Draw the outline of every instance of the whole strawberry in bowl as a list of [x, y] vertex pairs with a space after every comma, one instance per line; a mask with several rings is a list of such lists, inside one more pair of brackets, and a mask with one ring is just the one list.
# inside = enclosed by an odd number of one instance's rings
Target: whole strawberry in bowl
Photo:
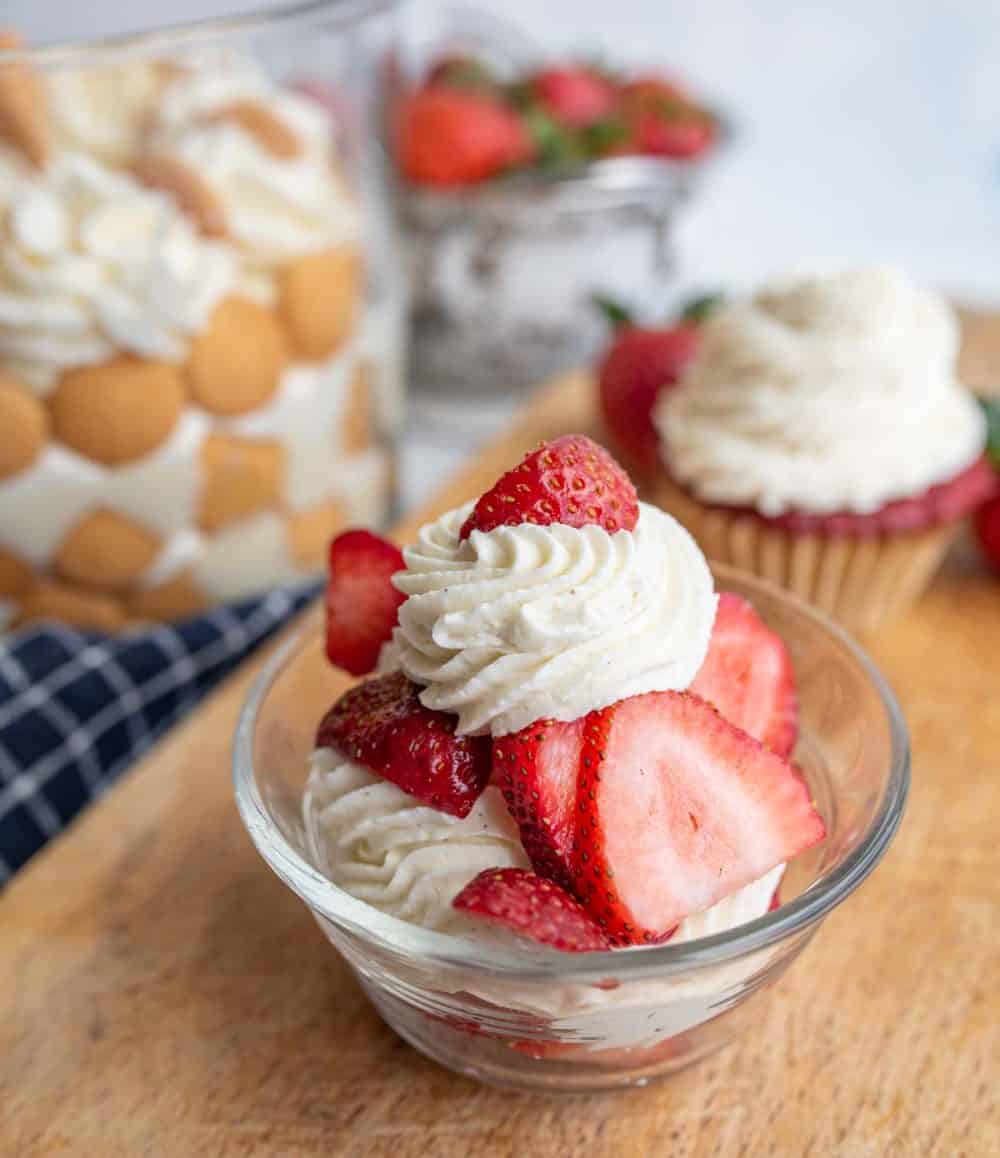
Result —
[[[309, 908], [387, 1022], [416, 1049], [466, 1075], [516, 1088], [574, 1092], [645, 1084], [700, 1059], [744, 1028], [823, 921], [873, 870], [900, 821], [908, 782], [907, 732], [891, 694], [863, 652], [818, 614], [775, 588], [728, 568], [711, 569], [680, 524], [639, 500], [627, 474], [606, 450], [582, 435], [567, 435], [538, 446], [472, 500], [430, 521], [404, 549], [349, 531], [332, 545], [324, 640], [314, 627], [275, 654], [252, 690], [236, 733], [234, 776], [239, 810], [261, 855]], [[334, 667], [364, 677], [348, 691]]]
[[528, 63], [494, 62], [489, 54], [447, 50], [430, 60], [394, 108], [390, 142], [398, 173], [397, 196], [406, 241], [413, 321], [410, 352], [415, 401], [438, 420], [468, 426], [484, 409], [483, 400], [531, 387], [559, 371], [586, 364], [600, 346], [604, 330], [588, 304], [597, 288], [631, 299], [651, 315], [663, 311], [669, 298], [674, 258], [670, 244], [675, 216], [683, 211], [722, 140], [718, 115], [663, 74], [632, 74], [571, 57]]

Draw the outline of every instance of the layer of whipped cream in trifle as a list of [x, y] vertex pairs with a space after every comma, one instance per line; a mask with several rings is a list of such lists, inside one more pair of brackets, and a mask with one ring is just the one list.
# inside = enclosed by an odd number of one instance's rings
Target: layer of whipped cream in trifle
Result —
[[[303, 801], [307, 845], [315, 865], [339, 887], [377, 910], [426, 929], [489, 941], [538, 942], [569, 953], [683, 942], [732, 929], [775, 907], [786, 864], [826, 835], [805, 781], [791, 760], [798, 732], [794, 674], [786, 647], [746, 600], [717, 591], [708, 564], [691, 536], [670, 515], [637, 500], [631, 481], [606, 451], [580, 435], [541, 445], [479, 498], [428, 523], [404, 550], [361, 530], [349, 532], [331, 544], [327, 608], [327, 654], [332, 662], [366, 679], [339, 698], [319, 724]], [[558, 1016], [580, 1008], [580, 995], [553, 994], [524, 1000], [527, 1007]], [[592, 990], [584, 1005], [615, 1003], [621, 996]]]

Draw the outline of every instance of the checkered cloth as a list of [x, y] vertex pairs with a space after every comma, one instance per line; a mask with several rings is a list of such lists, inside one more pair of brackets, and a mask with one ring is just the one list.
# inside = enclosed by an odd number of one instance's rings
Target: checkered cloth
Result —
[[43, 624], [0, 639], [0, 886], [50, 839], [59, 834], [84, 807], [97, 798], [174, 723], [183, 717], [211, 688], [310, 599], [317, 585], [282, 590], [215, 611], [178, 625], [145, 628], [113, 636], [84, 633], [62, 625]]

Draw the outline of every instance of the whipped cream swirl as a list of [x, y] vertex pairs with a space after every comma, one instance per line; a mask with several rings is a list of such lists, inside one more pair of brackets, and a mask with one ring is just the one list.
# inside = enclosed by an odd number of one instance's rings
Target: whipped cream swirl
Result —
[[149, 358], [182, 361], [192, 336], [203, 328], [212, 309], [233, 284], [235, 272], [231, 250], [201, 238], [168, 197], [142, 188], [126, 175], [110, 170], [83, 154], [61, 154], [41, 173], [24, 178], [11, 189], [7, 225], [0, 238], [0, 358], [19, 378], [41, 390], [47, 389], [65, 368], [102, 361], [123, 350]]
[[[359, 214], [336, 170], [336, 155], [331, 117], [317, 102], [276, 86], [262, 73], [236, 60], [228, 60], [174, 79], [164, 91], [151, 139], [152, 145], [189, 166], [213, 190], [224, 210], [228, 234], [252, 263], [266, 267], [331, 246], [356, 241], [359, 231]], [[229, 106], [258, 105], [293, 134], [299, 148], [295, 156], [276, 156], [246, 127], [222, 115]]]
[[488, 786], [466, 817], [459, 818], [425, 805], [391, 783], [326, 747], [311, 756], [311, 772], [303, 800], [303, 815], [310, 854], [317, 866], [345, 891], [388, 914], [429, 929], [450, 933], [469, 931], [469, 919], [452, 908], [452, 900], [463, 887], [481, 871], [495, 867], [530, 867], [515, 825], [497, 788]]
[[705, 559], [687, 532], [664, 512], [642, 503], [636, 530], [609, 534], [599, 526], [521, 525], [474, 532], [463, 542], [458, 533], [473, 504], [467, 504], [421, 529], [417, 544], [403, 551], [407, 569], [394, 577], [394, 584], [407, 597], [381, 669], [397, 665], [424, 688], [420, 698], [429, 708], [456, 713], [461, 733], [505, 735], [541, 718], [573, 720], [625, 697], [652, 691], [686, 689], [704, 660], [715, 615], [713, 581]]
[[863, 514], [952, 478], [976, 459], [984, 446], [984, 421], [974, 400], [955, 378], [959, 333], [955, 314], [941, 298], [918, 288], [893, 269], [876, 268], [778, 283], [762, 290], [754, 298], [721, 308], [704, 326], [698, 354], [679, 386], [663, 394], [654, 417], [662, 437], [662, 454], [671, 474], [703, 501], [750, 506], [770, 516], [794, 509], [815, 513], [847, 510]]

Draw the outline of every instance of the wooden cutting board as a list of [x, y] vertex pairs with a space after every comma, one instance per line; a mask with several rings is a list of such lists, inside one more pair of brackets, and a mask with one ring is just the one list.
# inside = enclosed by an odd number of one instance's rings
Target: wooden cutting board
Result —
[[[871, 879], [830, 919], [778, 988], [764, 1021], [734, 1046], [664, 1084], [633, 1092], [562, 1101], [495, 1091], [443, 1071], [402, 1043], [378, 1019], [303, 907], [265, 868], [240, 825], [231, 795], [229, 756], [234, 720], [260, 659], [250, 663], [15, 880], [0, 901], [0, 1156], [339, 1155], [403, 1158], [695, 1156], [983, 1156], [1000, 1154], [998, 1004], [1000, 845], [1000, 587], [967, 552], [958, 554], [918, 609], [871, 645], [908, 714], [915, 749], [910, 809], [892, 850]], [[427, 517], [481, 491], [539, 438], [592, 425], [589, 384], [575, 376], [549, 387], [516, 426], [398, 532], [403, 540]]]

